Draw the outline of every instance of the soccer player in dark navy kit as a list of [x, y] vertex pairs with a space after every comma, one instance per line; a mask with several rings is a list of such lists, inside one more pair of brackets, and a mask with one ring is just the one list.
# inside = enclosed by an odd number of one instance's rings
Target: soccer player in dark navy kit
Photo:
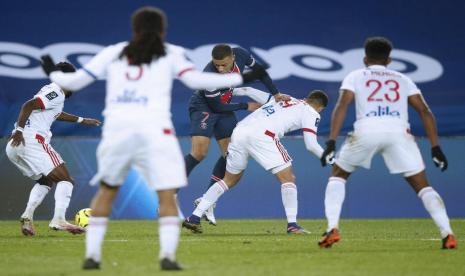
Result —
[[[233, 130], [237, 124], [237, 120], [234, 111], [239, 110], [246, 110], [253, 111], [260, 107], [260, 104], [253, 102], [230, 103], [233, 95], [233, 88], [230, 89], [221, 89], [212, 91], [202, 90], [196, 91], [191, 98], [189, 104], [189, 109], [191, 124], [191, 131], [192, 145], [191, 152], [185, 156], [187, 175], [189, 175], [193, 168], [201, 162], [207, 155], [211, 136], [214, 135], [220, 147], [222, 155], [217, 161], [213, 170], [210, 185], [215, 183], [224, 177], [226, 164], [225, 155]], [[228, 45], [224, 44], [217, 44], [212, 51], [212, 61], [207, 64], [204, 71], [225, 74], [235, 72], [242, 73], [245, 66], [249, 67], [252, 71], [262, 71], [262, 76], [261, 81], [277, 101], [288, 99], [287, 95], [280, 94], [276, 87], [262, 65], [257, 62], [248, 51], [240, 47], [232, 48]], [[212, 225], [217, 225], [213, 214], [213, 207], [206, 212], [206, 217]]]

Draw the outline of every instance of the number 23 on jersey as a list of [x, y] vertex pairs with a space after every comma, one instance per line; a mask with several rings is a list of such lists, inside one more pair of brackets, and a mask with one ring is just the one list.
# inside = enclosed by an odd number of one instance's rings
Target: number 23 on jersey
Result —
[[[389, 102], [396, 102], [400, 99], [399, 87], [399, 83], [395, 80], [390, 79], [383, 82], [379, 81], [381, 80], [370, 79], [365, 84], [367, 88], [372, 88], [373, 90], [367, 98], [367, 102], [381, 102], [385, 100]], [[382, 92], [379, 91], [382, 90]]]

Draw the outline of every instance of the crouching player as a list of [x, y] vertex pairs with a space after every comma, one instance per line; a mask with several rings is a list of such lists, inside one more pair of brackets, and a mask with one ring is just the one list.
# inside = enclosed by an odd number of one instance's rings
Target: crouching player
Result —
[[[74, 234], [84, 233], [84, 228], [68, 223], [64, 217], [71, 198], [74, 183], [59, 153], [56, 152], [50, 144], [51, 134], [50, 127], [55, 120], [73, 122], [88, 125], [100, 126], [100, 121], [93, 119], [86, 119], [63, 112], [64, 100], [72, 95], [72, 91], [64, 90], [54, 83], [46, 85], [31, 99], [23, 104], [12, 134], [6, 148], [6, 152], [9, 159], [23, 174], [36, 182], [30, 193], [26, 209], [20, 219], [22, 233], [27, 236], [35, 236], [35, 230], [33, 224], [33, 215], [35, 210], [41, 203], [54, 184], [56, 183], [55, 198], [55, 207], [54, 216], [48, 227], [54, 230], [65, 230]], [[75, 72], [75, 67], [69, 63], [61, 62], [56, 65], [61, 72]]]
[[322, 147], [318, 144], [316, 135], [320, 117], [320, 112], [327, 106], [328, 100], [327, 95], [321, 91], [312, 91], [303, 101], [291, 97], [291, 100], [277, 102], [273, 99], [241, 121], [234, 130], [228, 147], [225, 177], [217, 182], [209, 188], [192, 214], [183, 222], [183, 226], [195, 233], [202, 233], [200, 219], [206, 210], [216, 202], [220, 196], [234, 186], [240, 180], [247, 165], [249, 156], [256, 160], [260, 165], [276, 176], [281, 185], [281, 195], [287, 219], [287, 233], [292, 234], [309, 233], [305, 229], [298, 225], [296, 220], [298, 207], [297, 196], [297, 188], [292, 169], [292, 159], [279, 140], [285, 133], [299, 129], [303, 130], [306, 148], [319, 158], [321, 158], [323, 151]]

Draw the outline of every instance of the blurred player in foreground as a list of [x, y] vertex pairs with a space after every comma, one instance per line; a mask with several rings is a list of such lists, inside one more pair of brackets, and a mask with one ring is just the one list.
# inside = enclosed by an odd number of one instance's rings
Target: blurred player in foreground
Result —
[[344, 144], [338, 154], [326, 189], [325, 202], [325, 211], [328, 222], [327, 231], [319, 242], [319, 246], [323, 248], [329, 248], [341, 238], [338, 228], [341, 210], [345, 195], [345, 188], [346, 182], [351, 173], [359, 166], [370, 168], [371, 159], [376, 154], [381, 154], [391, 174], [402, 174], [417, 194], [439, 229], [442, 239], [442, 248], [447, 249], [457, 248], [457, 243], [451, 228], [445, 206], [439, 194], [430, 186], [426, 177], [424, 163], [413, 135], [411, 135], [408, 120], [408, 104], [412, 106], [420, 116], [431, 144], [431, 152], [434, 163], [444, 172], [447, 168], [447, 160], [439, 145], [435, 118], [415, 84], [406, 76], [398, 72], [385, 68], [391, 61], [390, 54], [392, 47], [391, 42], [385, 38], [379, 37], [371, 37], [366, 40], [364, 61], [366, 68], [353, 71], [342, 82], [339, 99], [333, 111], [331, 123], [331, 130], [321, 162], [324, 167], [327, 157], [334, 157], [335, 147], [335, 140], [339, 133], [345, 118], [348, 106], [354, 99], [356, 106], [356, 120], [354, 124], [354, 132], [349, 134]]
[[93, 185], [100, 183], [100, 187], [91, 204], [92, 213], [87, 230], [84, 269], [100, 269], [101, 252], [113, 201], [132, 166], [144, 177], [150, 188], [157, 191], [159, 202], [159, 229], [160, 249], [159, 256], [161, 270], [182, 270], [176, 259], [176, 250], [178, 245], [180, 229], [175, 194], [177, 189], [186, 186], [187, 182], [182, 154], [174, 130], [170, 112], [172, 81], [177, 78], [191, 89], [210, 89], [240, 85], [245, 81], [260, 77], [261, 75], [252, 73], [243, 76], [236, 74], [221, 75], [213, 73], [202, 73], [195, 70], [193, 64], [185, 58], [184, 48], [163, 42], [166, 32], [166, 18], [161, 10], [151, 7], [142, 7], [132, 15], [133, 39], [128, 42], [123, 42], [106, 47], [81, 69], [74, 73], [55, 72], [50, 56], [43, 57], [43, 67], [53, 81], [65, 89], [78, 90], [97, 80], [100, 76], [107, 75], [107, 84], [102, 139], [97, 150], [98, 172], [91, 181]]
[[[191, 132], [192, 146], [190, 154], [184, 156], [188, 177], [191, 172], [207, 155], [211, 137], [214, 135], [219, 146], [222, 155], [217, 161], [213, 169], [209, 187], [224, 177], [226, 165], [225, 153], [230, 142], [232, 133], [237, 123], [237, 119], [235, 115], [234, 111], [241, 110], [255, 111], [261, 105], [254, 102], [250, 102], [232, 103], [231, 100], [234, 94], [232, 88], [222, 88], [224, 89], [202, 90], [196, 91], [191, 97], [189, 103], [189, 111], [191, 123]], [[260, 80], [274, 97], [276, 101], [289, 98], [279, 92], [263, 66], [255, 60], [249, 52], [243, 48], [237, 47], [232, 48], [226, 44], [217, 44], [212, 50], [212, 60], [204, 67], [204, 72], [213, 72], [223, 74], [234, 73], [241, 73], [247, 67], [254, 71], [259, 72], [263, 75]], [[216, 225], [216, 220], [213, 211], [215, 204], [205, 212], [205, 217], [211, 224]], [[194, 204], [197, 205], [200, 199], [199, 197]]]
[[288, 132], [303, 129], [304, 139], [307, 149], [320, 159], [324, 151], [317, 141], [317, 128], [320, 121], [320, 112], [327, 106], [328, 100], [326, 93], [317, 90], [312, 92], [303, 101], [292, 98], [290, 100], [277, 102], [274, 98], [241, 121], [234, 130], [228, 147], [225, 177], [217, 182], [209, 188], [192, 214], [183, 222], [183, 226], [195, 233], [202, 233], [200, 219], [206, 210], [219, 199], [221, 195], [237, 184], [242, 176], [247, 165], [249, 156], [256, 160], [261, 166], [275, 175], [281, 184], [281, 190], [282, 200], [288, 222], [287, 227], [287, 234], [301, 234], [309, 232], [297, 224], [297, 213], [298, 209], [297, 194], [297, 188], [292, 169], [292, 159], [279, 140]]
[[[67, 222], [65, 216], [71, 197], [74, 183], [61, 156], [56, 152], [50, 144], [52, 135], [50, 128], [55, 120], [80, 123], [80, 124], [100, 126], [100, 121], [93, 119], [86, 119], [63, 112], [64, 103], [65, 99], [71, 96], [72, 92], [61, 88], [54, 83], [46, 85], [31, 99], [23, 104], [6, 150], [7, 155], [11, 162], [26, 176], [36, 181], [30, 193], [26, 209], [20, 219], [22, 233], [27, 236], [36, 235], [33, 223], [33, 215], [35, 210], [41, 203], [56, 182], [55, 199], [55, 209], [53, 218], [48, 227], [54, 230], [65, 230], [74, 234], [83, 233], [85, 229]], [[57, 69], [63, 72], [75, 72], [74, 66], [66, 62], [56, 64]]]

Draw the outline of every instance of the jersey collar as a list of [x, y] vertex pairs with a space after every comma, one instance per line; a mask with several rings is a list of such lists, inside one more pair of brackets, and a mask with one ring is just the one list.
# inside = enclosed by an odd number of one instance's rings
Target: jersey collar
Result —
[[381, 65], [371, 65], [366, 68], [373, 69], [385, 69], [388, 67]]

